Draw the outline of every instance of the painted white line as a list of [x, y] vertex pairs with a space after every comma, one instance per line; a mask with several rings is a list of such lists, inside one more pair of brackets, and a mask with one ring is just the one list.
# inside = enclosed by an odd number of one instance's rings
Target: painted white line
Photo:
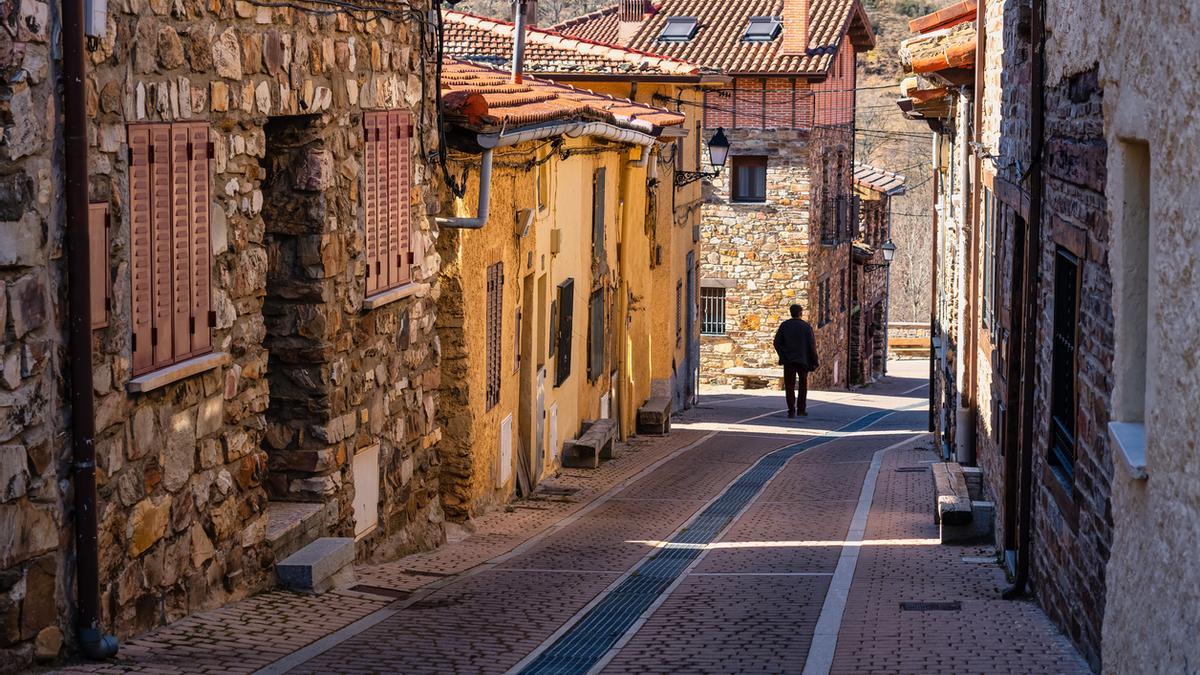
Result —
[[803, 670], [803, 675], [828, 675], [831, 668], [847, 599], [854, 575], [865, 532], [882, 460], [887, 452], [910, 443], [929, 432], [915, 435], [875, 452], [864, 480], [858, 503], [820, 613]]

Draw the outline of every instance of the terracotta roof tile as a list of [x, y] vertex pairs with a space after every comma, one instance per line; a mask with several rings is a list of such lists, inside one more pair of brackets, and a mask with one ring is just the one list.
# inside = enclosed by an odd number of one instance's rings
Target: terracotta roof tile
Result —
[[[860, 0], [811, 0], [807, 55], [782, 55], [782, 37], [766, 42], [748, 42], [741, 39], [752, 16], [782, 16], [783, 0], [664, 0], [655, 4], [654, 13], [643, 23], [628, 44], [630, 48], [672, 56], [729, 74], [825, 75], [843, 36], [854, 26], [853, 39], [857, 48], [868, 49], [874, 45], [874, 38]], [[560, 32], [602, 42], [618, 43], [618, 7], [614, 5], [553, 26]], [[670, 16], [696, 17], [700, 22], [695, 36], [687, 42], [661, 42], [656, 39]]]
[[[701, 67], [685, 61], [562, 34], [538, 28], [529, 28], [526, 33], [525, 72], [547, 75], [583, 73], [596, 74], [637, 74], [700, 78]], [[515, 29], [512, 23], [455, 11], [443, 11], [444, 51], [448, 56], [505, 69], [511, 61]]]
[[856, 184], [876, 192], [890, 196], [903, 194], [905, 190], [905, 176], [867, 165], [860, 164], [855, 167], [854, 178]]
[[472, 127], [497, 126], [513, 127], [576, 118], [599, 121], [650, 133], [656, 128], [682, 125], [685, 119], [683, 115], [668, 110], [596, 93], [532, 77], [525, 77], [520, 84], [513, 83], [508, 72], [448, 57], [443, 61], [442, 94], [446, 112]]

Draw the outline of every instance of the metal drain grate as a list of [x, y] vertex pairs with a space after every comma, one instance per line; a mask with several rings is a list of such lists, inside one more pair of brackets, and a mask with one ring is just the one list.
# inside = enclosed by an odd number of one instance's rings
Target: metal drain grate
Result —
[[961, 611], [962, 607], [960, 602], [955, 601], [951, 602], [901, 602], [900, 607], [901, 611], [914, 611], [918, 612], [929, 611]]
[[[725, 491], [689, 522], [685, 528], [675, 533], [660, 552], [642, 563], [520, 672], [565, 674], [586, 673], [604, 656], [704, 550], [762, 490], [766, 483], [796, 454], [840, 437], [833, 434], [814, 438], [779, 449], [765, 456], [727, 487]], [[863, 430], [892, 412], [878, 411], [862, 417], [835, 431], [842, 433]]]
[[349, 590], [362, 593], [380, 596], [395, 599], [405, 599], [411, 596], [411, 591], [375, 586], [359, 584], [349, 588]]
[[895, 469], [895, 472], [900, 473], [928, 473], [928, 467], [900, 467]]

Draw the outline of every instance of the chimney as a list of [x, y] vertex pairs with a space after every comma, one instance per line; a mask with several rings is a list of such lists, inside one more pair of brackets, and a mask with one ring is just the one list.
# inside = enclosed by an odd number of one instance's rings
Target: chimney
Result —
[[784, 0], [782, 18], [783, 25], [782, 44], [782, 55], [803, 55], [807, 54], [809, 10], [810, 0]]
[[511, 81], [517, 84], [521, 84], [523, 80], [524, 54], [525, 49], [527, 6], [534, 0], [519, 0], [515, 1], [514, 40]]
[[526, 27], [533, 28], [537, 27], [537, 20], [538, 4], [537, 0], [525, 0], [526, 7], [525, 20]]
[[628, 46], [642, 26], [646, 18], [651, 12], [650, 0], [620, 0], [618, 12], [618, 44]]

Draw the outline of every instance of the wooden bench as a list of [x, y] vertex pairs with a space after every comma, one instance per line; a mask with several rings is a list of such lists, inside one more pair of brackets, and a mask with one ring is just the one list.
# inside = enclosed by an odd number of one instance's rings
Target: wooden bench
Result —
[[672, 408], [673, 402], [671, 391], [670, 380], [664, 379], [652, 380], [650, 396], [646, 402], [638, 409], [636, 422], [637, 433], [665, 435], [670, 432]]
[[770, 380], [782, 380], [784, 375], [782, 367], [763, 368], [741, 367], [731, 367], [724, 370], [724, 374], [741, 379], [745, 388], [762, 388], [770, 385]]
[[888, 340], [889, 350], [896, 356], [928, 356], [930, 351], [930, 340], [927, 338], [909, 338], [893, 337]]
[[577, 439], [566, 441], [563, 446], [562, 457], [562, 467], [575, 468], [597, 468], [602, 460], [613, 459], [616, 436], [616, 426], [614, 421], [609, 419], [582, 422], [580, 435]]

